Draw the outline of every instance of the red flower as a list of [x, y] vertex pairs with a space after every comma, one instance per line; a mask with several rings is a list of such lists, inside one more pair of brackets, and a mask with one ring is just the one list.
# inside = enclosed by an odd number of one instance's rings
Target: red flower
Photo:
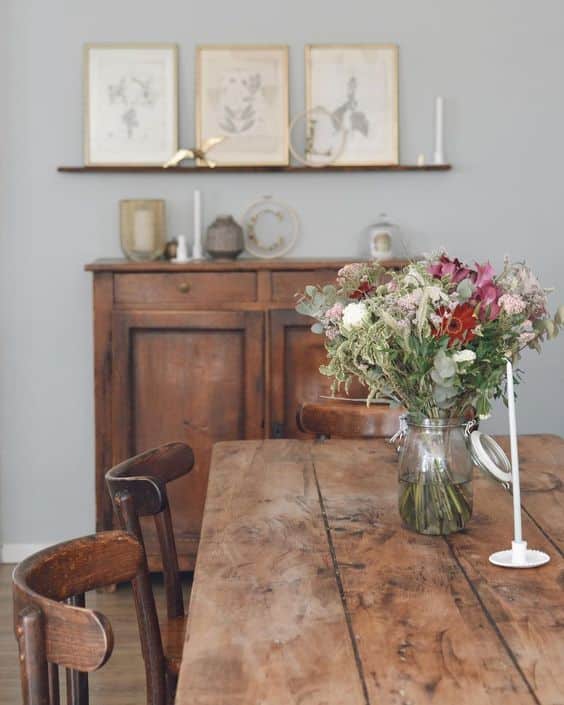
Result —
[[441, 337], [445, 335], [449, 337], [448, 347], [450, 347], [457, 341], [464, 343], [470, 342], [475, 336], [474, 330], [477, 324], [477, 320], [474, 314], [474, 307], [466, 302], [465, 304], [459, 305], [451, 312], [442, 307], [437, 310], [437, 313], [442, 319], [435, 331], [435, 337]]
[[361, 282], [356, 290], [350, 294], [350, 298], [354, 300], [359, 300], [368, 297], [368, 295], [374, 291], [376, 287], [372, 285], [367, 281], [363, 281], [365, 282]]

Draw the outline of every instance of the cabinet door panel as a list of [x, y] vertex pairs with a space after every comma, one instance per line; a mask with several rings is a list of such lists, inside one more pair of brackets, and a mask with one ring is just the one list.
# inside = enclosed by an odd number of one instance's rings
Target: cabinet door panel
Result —
[[[256, 312], [144, 312], [117, 312], [114, 317], [114, 462], [165, 442], [179, 440], [189, 443], [195, 451], [196, 464], [190, 475], [170, 485], [170, 498], [181, 563], [185, 567], [192, 567], [203, 512], [211, 448], [218, 441], [263, 437], [263, 383], [262, 372], [263, 316]], [[150, 521], [145, 524], [150, 561], [155, 568], [156, 544]]]
[[[296, 423], [296, 412], [299, 404], [305, 401], [316, 401], [323, 395], [330, 395], [332, 379], [319, 373], [319, 367], [326, 362], [326, 353], [324, 345], [324, 337], [311, 332], [312, 320], [291, 310], [270, 311], [271, 426], [270, 433], [273, 437], [279, 435], [292, 438], [309, 437], [299, 430]], [[350, 397], [366, 397], [366, 391], [359, 383], [351, 385]]]

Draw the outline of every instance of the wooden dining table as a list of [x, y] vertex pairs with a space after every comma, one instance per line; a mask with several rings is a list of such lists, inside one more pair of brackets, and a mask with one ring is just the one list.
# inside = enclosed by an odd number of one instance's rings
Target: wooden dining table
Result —
[[176, 701], [176, 705], [483, 705], [555, 705], [564, 703], [564, 440], [554, 435], [521, 436], [519, 443], [522, 472], [523, 533], [530, 547], [546, 551], [552, 560], [537, 569], [506, 569], [488, 563], [490, 553], [511, 546], [513, 528], [512, 497], [504, 487], [476, 470], [474, 485], [474, 514], [466, 530], [446, 537], [418, 535], [402, 527], [397, 508], [397, 454], [386, 441], [321, 441], [275, 440], [218, 443], [214, 448]]

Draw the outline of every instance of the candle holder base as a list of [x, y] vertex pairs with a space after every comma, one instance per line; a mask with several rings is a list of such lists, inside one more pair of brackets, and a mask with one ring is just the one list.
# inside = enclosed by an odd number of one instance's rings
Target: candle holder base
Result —
[[550, 556], [542, 551], [531, 549], [527, 549], [527, 541], [516, 542], [512, 541], [512, 549], [495, 552], [489, 556], [489, 561], [493, 564], [497, 566], [509, 568], [531, 568], [538, 567], [547, 563], [550, 561]]

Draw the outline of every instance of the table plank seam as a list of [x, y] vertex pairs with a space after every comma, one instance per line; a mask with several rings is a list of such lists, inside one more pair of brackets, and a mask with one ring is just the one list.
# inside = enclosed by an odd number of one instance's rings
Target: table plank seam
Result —
[[459, 569], [466, 580], [471, 590], [482, 609], [487, 619], [509, 657], [515, 668], [521, 677], [534, 701], [538, 705], [542, 705], [532, 685], [527, 678], [516, 657], [493, 617], [486, 606], [474, 584], [467, 573], [459, 559], [457, 554], [447, 536], [443, 536], [443, 539], [447, 545], [450, 552]]
[[555, 549], [561, 557], [564, 557], [564, 553], [561, 549], [559, 545], [552, 538], [543, 527], [536, 519], [534, 515], [530, 512], [523, 503], [521, 506], [522, 509], [528, 517], [547, 540]]
[[315, 463], [312, 458], [313, 477], [314, 477], [324, 525], [336, 581], [343, 609], [348, 630], [354, 657], [366, 705], [371, 705], [364, 673], [364, 669], [356, 641], [351, 617], [341, 577], [335, 549], [332, 539], [330, 526], [316, 470]]

